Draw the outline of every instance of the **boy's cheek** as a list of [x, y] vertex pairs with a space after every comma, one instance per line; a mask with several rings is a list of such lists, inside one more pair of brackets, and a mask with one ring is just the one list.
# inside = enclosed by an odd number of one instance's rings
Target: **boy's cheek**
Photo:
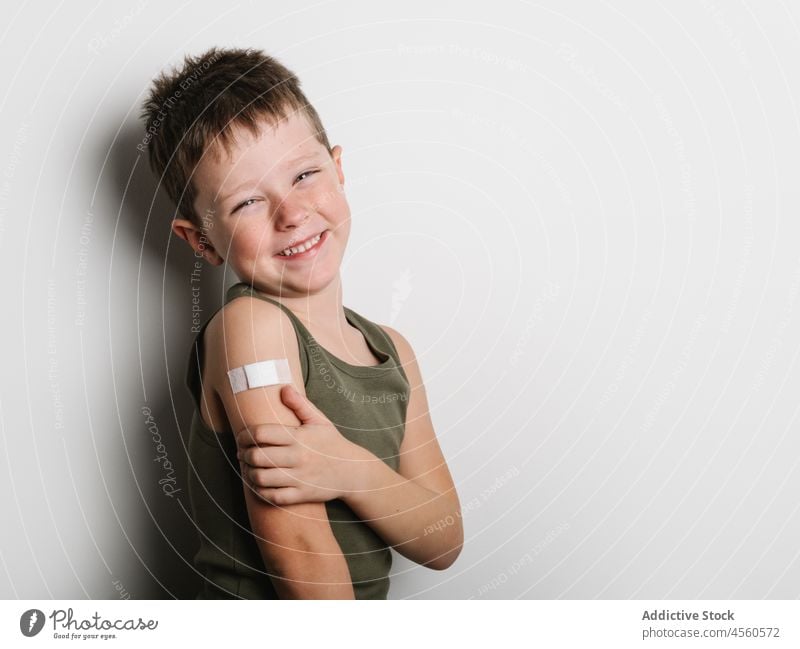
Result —
[[228, 256], [237, 259], [252, 259], [269, 254], [271, 249], [269, 239], [261, 233], [252, 233], [242, 229], [233, 240], [227, 243]]

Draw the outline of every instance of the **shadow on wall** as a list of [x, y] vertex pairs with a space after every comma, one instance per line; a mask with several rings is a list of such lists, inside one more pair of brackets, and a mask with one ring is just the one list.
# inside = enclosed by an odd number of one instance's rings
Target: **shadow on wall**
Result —
[[[112, 150], [108, 165], [112, 187], [122, 207], [117, 236], [132, 249], [141, 251], [137, 313], [149, 315], [138, 319], [142, 346], [156, 344], [159, 349], [142, 349], [141, 354], [158, 360], [157, 367], [145, 367], [142, 382], [147, 397], [139, 391], [130, 395], [141, 415], [125, 436], [132, 465], [131, 487], [145, 498], [130, 520], [120, 520], [124, 528], [133, 532], [119, 538], [126, 546], [117, 553], [127, 565], [111, 566], [133, 599], [193, 599], [203, 580], [191, 563], [199, 544], [199, 537], [191, 519], [187, 477], [189, 470], [186, 449], [194, 405], [185, 384], [185, 372], [198, 321], [201, 326], [224, 302], [224, 273], [204, 262], [199, 273], [195, 267], [196, 257], [187, 244], [171, 232], [170, 225], [175, 209], [149, 167], [146, 154], [136, 149], [142, 142], [142, 130], [130, 127], [117, 134], [110, 134]], [[200, 314], [193, 312], [193, 298], [199, 298]], [[130, 369], [139, 376], [139, 367]]]

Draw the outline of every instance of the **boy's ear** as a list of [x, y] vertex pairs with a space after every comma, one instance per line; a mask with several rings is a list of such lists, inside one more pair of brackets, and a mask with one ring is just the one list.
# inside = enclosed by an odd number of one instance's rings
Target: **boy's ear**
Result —
[[213, 265], [217, 266], [223, 263], [224, 259], [219, 255], [208, 238], [197, 226], [187, 219], [179, 218], [175, 218], [172, 222], [172, 229], [175, 234], [186, 241], [192, 248], [197, 256], [201, 256]]
[[334, 162], [335, 167], [339, 180], [339, 185], [343, 188], [345, 179], [344, 177], [341, 160], [342, 148], [340, 145], [335, 145], [331, 150], [331, 156]]

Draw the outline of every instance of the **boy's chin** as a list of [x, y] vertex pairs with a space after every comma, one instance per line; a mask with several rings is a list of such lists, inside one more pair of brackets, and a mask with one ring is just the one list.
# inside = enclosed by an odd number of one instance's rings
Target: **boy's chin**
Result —
[[304, 278], [297, 281], [292, 278], [283, 277], [282, 280], [273, 278], [270, 280], [264, 281], [243, 279], [242, 281], [249, 283], [258, 289], [259, 286], [270, 289], [268, 292], [286, 297], [301, 297], [317, 293], [325, 289], [336, 277], [330, 276], [326, 273], [325, 275]]

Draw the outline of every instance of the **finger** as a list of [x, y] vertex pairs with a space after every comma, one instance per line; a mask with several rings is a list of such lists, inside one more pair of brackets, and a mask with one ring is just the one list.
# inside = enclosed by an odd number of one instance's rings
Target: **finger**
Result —
[[236, 436], [237, 446], [240, 448], [245, 448], [256, 445], [284, 445], [293, 443], [294, 439], [292, 432], [285, 426], [281, 424], [257, 424], [259, 425], [249, 426], [239, 431]]
[[303, 425], [317, 423], [326, 423], [328, 419], [307, 397], [302, 394], [291, 384], [287, 384], [281, 390], [281, 399], [286, 406], [293, 410], [296, 415]]
[[247, 480], [252, 486], [264, 488], [270, 488], [294, 486], [297, 482], [288, 470], [280, 468], [261, 468], [245, 466], [244, 471]]
[[284, 506], [296, 504], [304, 502], [301, 491], [295, 487], [285, 487], [283, 488], [259, 488], [254, 490], [255, 494], [261, 499], [276, 506]]
[[252, 446], [239, 451], [238, 456], [242, 462], [253, 467], [272, 468], [291, 468], [296, 466], [296, 452], [292, 447], [286, 446], [270, 446], [266, 447]]

